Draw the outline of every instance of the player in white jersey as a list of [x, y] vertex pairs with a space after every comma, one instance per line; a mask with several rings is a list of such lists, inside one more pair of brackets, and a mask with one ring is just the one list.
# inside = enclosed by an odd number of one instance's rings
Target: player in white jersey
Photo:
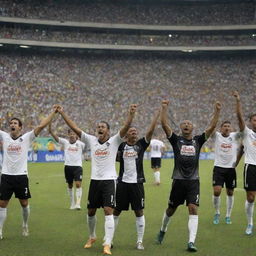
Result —
[[165, 147], [164, 143], [161, 141], [157, 139], [152, 139], [150, 143], [151, 164], [151, 167], [154, 173], [155, 183], [156, 185], [160, 185], [160, 177], [161, 159], [163, 152], [164, 154]]
[[212, 137], [215, 143], [215, 158], [214, 165], [212, 183], [213, 181], [213, 205], [215, 209], [215, 213], [213, 221], [214, 224], [219, 224], [220, 212], [220, 207], [221, 201], [220, 197], [222, 189], [225, 182], [227, 196], [226, 201], [226, 207], [227, 205], [225, 220], [226, 224], [231, 224], [231, 214], [234, 202], [234, 198], [233, 193], [237, 183], [236, 178], [236, 173], [235, 166], [236, 164], [238, 147], [240, 142], [240, 132], [232, 132], [231, 121], [224, 121], [221, 125], [220, 132], [215, 132]]
[[[64, 154], [65, 158], [64, 167], [64, 171], [66, 182], [68, 185], [67, 191], [70, 198], [70, 209], [75, 209], [80, 210], [81, 208], [82, 186], [81, 188], [83, 171], [82, 167], [83, 153], [85, 148], [85, 144], [79, 140], [76, 134], [72, 130], [68, 129], [68, 140], [57, 136], [51, 129], [51, 122], [49, 125], [49, 132], [55, 140], [57, 142], [61, 144], [64, 148]], [[74, 195], [73, 182], [75, 182], [76, 190], [76, 201]]]
[[108, 123], [104, 121], [101, 121], [97, 124], [96, 131], [97, 136], [90, 135], [84, 132], [72, 121], [66, 115], [61, 107], [58, 110], [61, 115], [70, 128], [80, 137], [83, 142], [91, 148], [91, 178], [88, 199], [88, 206], [87, 204], [88, 212], [87, 220], [89, 231], [89, 239], [83, 248], [91, 248], [96, 239], [95, 229], [96, 227], [96, 214], [97, 208], [103, 207], [105, 216], [105, 241], [103, 245], [103, 253], [108, 255], [112, 254], [110, 249], [114, 233], [114, 225], [113, 210], [115, 203], [115, 195], [116, 179], [117, 177], [115, 165], [118, 148], [121, 143], [131, 124], [135, 114], [137, 105], [133, 104], [129, 109], [128, 117], [124, 125], [116, 135], [110, 137], [110, 128]]
[[58, 107], [54, 106], [53, 112], [46, 118], [42, 120], [40, 124], [33, 130], [22, 135], [22, 122], [17, 118], [12, 118], [9, 123], [10, 125], [10, 133], [7, 133], [1, 130], [0, 131], [0, 136], [3, 142], [3, 162], [1, 179], [0, 190], [0, 239], [4, 238], [3, 237], [2, 232], [4, 222], [7, 216], [7, 207], [13, 193], [14, 193], [16, 198], [18, 198], [22, 209], [23, 224], [22, 225], [22, 232], [23, 236], [28, 236], [29, 233], [28, 228], [28, 221], [30, 210], [28, 200], [31, 197], [29, 189], [28, 174], [27, 162], [28, 158], [28, 152], [31, 144], [34, 138], [39, 135], [43, 128], [47, 126], [53, 117], [57, 108]]
[[[245, 156], [244, 161], [245, 161], [244, 172], [244, 187], [246, 191], [246, 197], [245, 208], [248, 224], [245, 233], [248, 235], [252, 235], [253, 231], [253, 218], [254, 204], [256, 192], [256, 113], [250, 116], [250, 128], [247, 127], [243, 118], [242, 113], [240, 99], [238, 92], [234, 92], [234, 97], [236, 98], [237, 110], [237, 114], [239, 122], [239, 127], [243, 137], [243, 148]], [[240, 156], [237, 157], [240, 159]]]

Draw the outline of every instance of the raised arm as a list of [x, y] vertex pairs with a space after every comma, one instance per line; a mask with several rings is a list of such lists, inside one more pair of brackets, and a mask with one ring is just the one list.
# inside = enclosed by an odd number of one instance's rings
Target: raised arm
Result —
[[123, 138], [126, 134], [131, 124], [136, 112], [137, 106], [137, 104], [131, 104], [129, 108], [128, 116], [126, 121], [123, 127], [121, 128], [120, 133], [120, 137]]
[[168, 108], [169, 102], [168, 100], [163, 100], [162, 103], [161, 116], [160, 114], [161, 119], [161, 123], [162, 127], [166, 134], [168, 138], [172, 135], [172, 130], [168, 122], [167, 112]]
[[57, 112], [57, 105], [54, 105], [53, 107], [53, 111], [45, 118], [41, 121], [41, 123], [34, 129], [34, 133], [37, 137], [39, 135], [43, 128], [45, 128], [51, 121]]
[[82, 130], [71, 120], [69, 118], [63, 110], [63, 107], [59, 106], [58, 109], [58, 111], [66, 123], [79, 137], [80, 138], [81, 138], [82, 132]]
[[217, 125], [219, 118], [221, 107], [221, 106], [220, 102], [216, 101], [214, 108], [214, 111], [212, 119], [209, 126], [206, 130], [205, 132], [206, 138], [209, 138], [211, 136], [215, 129]]
[[50, 122], [48, 128], [48, 130], [51, 135], [55, 140], [57, 142], [59, 142], [59, 138], [52, 130], [52, 122]]
[[146, 136], [145, 137], [147, 142], [150, 142], [151, 139], [157, 123], [160, 113], [160, 110], [158, 110], [155, 114], [149, 128], [148, 129], [146, 133]]
[[245, 127], [245, 124], [242, 113], [242, 109], [240, 100], [240, 96], [238, 92], [236, 90], [233, 94], [236, 99], [236, 112], [238, 120], [238, 123], [240, 131], [244, 131]]

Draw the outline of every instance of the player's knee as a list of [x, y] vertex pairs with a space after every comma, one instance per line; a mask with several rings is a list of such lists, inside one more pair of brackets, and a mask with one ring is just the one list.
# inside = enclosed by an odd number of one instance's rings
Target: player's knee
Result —
[[213, 189], [214, 196], [220, 196], [222, 189], [222, 187], [220, 186], [215, 186]]
[[234, 190], [228, 189], [227, 192], [228, 197], [229, 196], [233, 196], [234, 192]]
[[136, 217], [142, 217], [144, 215], [143, 210], [138, 210], [134, 211]]
[[251, 193], [247, 193], [247, 200], [249, 203], [253, 203], [255, 200], [255, 194]]
[[96, 214], [96, 210], [98, 209], [88, 209], [88, 216], [92, 217], [93, 216]]
[[197, 209], [198, 207], [197, 206], [193, 204], [189, 204], [188, 206], [188, 210], [190, 215], [197, 215]]
[[113, 208], [109, 207], [104, 207], [104, 212], [106, 216], [108, 215], [112, 215], [113, 213]]

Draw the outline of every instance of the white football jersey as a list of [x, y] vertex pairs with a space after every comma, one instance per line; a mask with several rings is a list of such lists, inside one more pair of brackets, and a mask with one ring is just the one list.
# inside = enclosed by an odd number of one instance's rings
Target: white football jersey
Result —
[[152, 139], [150, 142], [151, 152], [150, 150], [151, 156], [151, 158], [161, 158], [162, 154], [162, 150], [165, 146], [163, 142], [159, 140], [155, 139]]
[[75, 143], [71, 144], [67, 139], [61, 138], [59, 136], [59, 143], [63, 145], [64, 147], [64, 152], [65, 162], [64, 164], [68, 166], [81, 166], [82, 168], [82, 154], [85, 147], [85, 144], [82, 142], [78, 140]]
[[243, 141], [245, 157], [245, 164], [249, 164], [256, 165], [256, 132], [255, 132], [251, 129], [250, 129], [246, 126], [243, 132]]
[[91, 151], [91, 179], [96, 180], [109, 180], [116, 179], [117, 177], [115, 164], [116, 162], [116, 157], [119, 145], [121, 144], [122, 140], [119, 133], [109, 138], [106, 142], [102, 144], [99, 142], [97, 137], [82, 132], [81, 139], [84, 143], [90, 147]]
[[215, 159], [214, 166], [216, 166], [224, 168], [231, 168], [235, 167], [235, 163], [237, 158], [237, 154], [238, 148], [240, 142], [241, 134], [236, 132], [231, 132], [229, 136], [228, 137], [224, 137], [220, 132], [216, 132], [213, 138], [215, 141]]
[[34, 130], [26, 133], [23, 135], [14, 140], [10, 135], [10, 134], [0, 130], [0, 136], [2, 137], [3, 145], [3, 159], [2, 174], [13, 175], [27, 175], [28, 173], [27, 166], [28, 156], [28, 152], [30, 148], [30, 146], [32, 142], [35, 137]]

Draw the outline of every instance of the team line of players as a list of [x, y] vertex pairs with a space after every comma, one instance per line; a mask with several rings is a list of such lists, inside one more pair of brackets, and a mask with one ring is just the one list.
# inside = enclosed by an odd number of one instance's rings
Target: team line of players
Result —
[[[70, 148], [69, 153], [74, 153], [73, 156], [65, 155], [65, 174], [71, 200], [71, 208], [80, 209], [80, 204], [82, 193], [81, 186], [82, 172], [81, 153], [85, 145], [91, 149], [91, 179], [89, 188], [87, 209], [88, 207], [87, 221], [89, 232], [89, 238], [83, 248], [91, 248], [97, 239], [95, 231], [96, 223], [96, 210], [102, 206], [105, 216], [105, 233], [103, 247], [103, 254], [111, 255], [111, 247], [115, 231], [117, 227], [121, 211], [129, 209], [129, 203], [136, 216], [137, 240], [136, 247], [140, 250], [144, 250], [143, 239], [145, 227], [144, 206], [144, 189], [143, 184], [145, 180], [143, 166], [143, 155], [150, 143], [155, 127], [160, 116], [162, 127], [174, 150], [174, 168], [172, 177], [173, 181], [169, 198], [168, 206], [164, 214], [161, 227], [157, 237], [157, 243], [162, 244], [169, 223], [178, 206], [186, 203], [189, 214], [188, 226], [189, 232], [189, 238], [187, 246], [188, 251], [197, 251], [195, 244], [198, 225], [198, 216], [197, 209], [199, 205], [199, 175], [198, 170], [200, 149], [207, 139], [212, 136], [215, 141], [215, 159], [213, 177], [213, 186], [214, 190], [213, 201], [216, 212], [214, 216], [214, 224], [218, 224], [220, 215], [220, 193], [225, 182], [227, 190], [227, 212], [225, 220], [227, 224], [231, 224], [231, 213], [234, 201], [233, 192], [236, 185], [236, 176], [235, 167], [238, 163], [244, 150], [245, 154], [244, 187], [248, 196], [245, 205], [248, 222], [246, 234], [251, 235], [253, 231], [253, 213], [256, 190], [256, 114], [250, 117], [251, 130], [246, 126], [242, 115], [240, 99], [238, 92], [233, 92], [236, 100], [236, 110], [240, 132], [231, 132], [231, 121], [226, 121], [221, 124], [220, 132], [215, 131], [219, 118], [221, 107], [219, 102], [215, 103], [213, 116], [208, 128], [200, 135], [193, 136], [193, 124], [187, 119], [180, 124], [181, 136], [173, 132], [167, 117], [169, 101], [163, 99], [160, 111], [156, 112], [145, 136], [139, 139], [137, 128], [131, 125], [138, 105], [132, 104], [129, 109], [127, 118], [123, 126], [118, 133], [111, 137], [109, 123], [102, 121], [98, 123], [96, 129], [96, 136], [89, 135], [81, 130], [66, 114], [60, 105], [55, 105], [52, 112], [32, 131], [22, 135], [22, 122], [17, 118], [11, 118], [10, 123], [10, 133], [0, 131], [3, 143], [3, 150], [4, 154], [0, 188], [0, 239], [3, 239], [3, 225], [7, 215], [7, 207], [13, 192], [19, 200], [22, 207], [23, 222], [22, 227], [22, 235], [29, 236], [28, 223], [30, 211], [28, 200], [30, 196], [27, 166], [27, 155], [30, 145], [35, 137], [48, 125], [51, 135], [66, 148]], [[60, 114], [73, 132], [69, 131], [69, 141], [56, 136], [51, 129], [51, 121], [56, 114]], [[120, 162], [119, 176], [117, 177], [115, 168], [116, 156]], [[75, 180], [76, 188], [76, 204], [72, 193], [73, 180]], [[237, 153], [239, 147], [242, 140], [243, 149]], [[76, 134], [81, 140], [77, 140]]]

